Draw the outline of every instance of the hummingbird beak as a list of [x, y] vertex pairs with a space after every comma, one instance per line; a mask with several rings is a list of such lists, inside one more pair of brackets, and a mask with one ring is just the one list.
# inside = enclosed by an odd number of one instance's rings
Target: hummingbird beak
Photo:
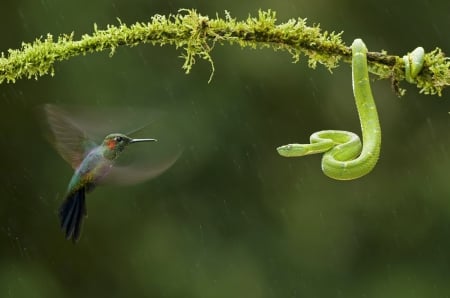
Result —
[[131, 143], [144, 142], [153, 142], [155, 141], [156, 143], [157, 139], [133, 139], [129, 142]]

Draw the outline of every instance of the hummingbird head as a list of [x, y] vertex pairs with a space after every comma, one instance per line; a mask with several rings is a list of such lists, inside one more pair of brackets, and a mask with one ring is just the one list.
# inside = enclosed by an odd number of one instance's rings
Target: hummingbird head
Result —
[[127, 145], [134, 143], [141, 142], [158, 141], [155, 139], [134, 139], [127, 136], [123, 134], [117, 133], [107, 135], [105, 138], [102, 145], [105, 148], [104, 155], [107, 159], [113, 160], [117, 158], [120, 153], [124, 150]]

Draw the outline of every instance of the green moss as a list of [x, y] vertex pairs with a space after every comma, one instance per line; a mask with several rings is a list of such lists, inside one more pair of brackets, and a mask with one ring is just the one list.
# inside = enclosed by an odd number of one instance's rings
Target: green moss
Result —
[[[182, 67], [188, 74], [198, 58], [208, 61], [212, 67], [211, 78], [214, 72], [214, 64], [210, 53], [216, 44], [237, 44], [241, 47], [249, 47], [255, 49], [271, 48], [276, 51], [286, 51], [290, 53], [294, 62], [298, 62], [303, 54], [307, 57], [309, 67], [314, 68], [320, 63], [330, 70], [338, 66], [339, 61], [351, 62], [351, 50], [341, 40], [341, 33], [322, 31], [319, 25], [308, 26], [305, 19], [292, 19], [277, 25], [276, 13], [272, 10], [260, 11], [256, 17], [249, 16], [245, 21], [238, 21], [225, 10], [225, 17], [208, 18], [191, 9], [181, 9], [177, 15], [154, 15], [148, 23], [138, 22], [129, 26], [118, 20], [118, 26], [111, 25], [100, 31], [94, 23], [93, 34], [84, 34], [80, 40], [74, 40], [74, 34], [60, 36], [55, 40], [51, 34], [40, 38], [31, 43], [23, 43], [21, 48], [16, 50], [9, 49], [5, 55], [2, 51], [0, 58], [0, 82], [13, 82], [20, 78], [37, 78], [47, 74], [54, 75], [53, 63], [80, 55], [109, 50], [112, 57], [118, 46], [134, 46], [145, 43], [156, 45], [172, 45], [183, 50], [181, 56], [184, 60]], [[441, 95], [442, 90], [450, 84], [449, 59], [444, 56], [439, 48], [425, 55], [425, 67], [416, 79], [416, 83], [421, 93]], [[370, 70], [381, 78], [391, 78], [394, 83], [404, 80], [404, 64], [400, 57], [388, 55], [384, 52], [378, 53], [371, 52], [368, 56]]]
[[438, 48], [437, 48], [431, 52], [426, 54], [425, 57], [424, 68], [421, 75], [417, 76], [417, 87], [420, 88], [420, 92], [426, 94], [437, 94], [441, 97], [442, 89], [449, 85], [450, 77], [449, 69], [450, 67], [450, 59], [444, 56], [444, 53]]

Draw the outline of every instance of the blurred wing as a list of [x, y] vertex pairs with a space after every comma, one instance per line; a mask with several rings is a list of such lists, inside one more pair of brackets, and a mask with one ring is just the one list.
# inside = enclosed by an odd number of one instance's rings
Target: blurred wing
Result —
[[123, 134], [134, 136], [135, 131], [139, 131], [145, 128], [160, 118], [164, 113], [160, 111], [143, 107], [115, 106], [104, 105], [98, 106], [58, 105], [58, 109], [66, 111], [66, 114], [91, 140], [99, 141], [103, 140], [105, 136], [111, 133], [125, 133]]
[[159, 161], [155, 163], [151, 163], [142, 165], [141, 162], [139, 165], [135, 164], [124, 166], [113, 166], [109, 174], [98, 183], [103, 184], [128, 185], [136, 184], [156, 177], [161, 174], [168, 169], [174, 164], [181, 154], [179, 151], [177, 154], [169, 158]]
[[53, 105], [47, 104], [43, 107], [50, 132], [48, 137], [50, 141], [54, 146], [57, 151], [74, 169], [77, 168], [89, 151], [91, 151], [96, 145], [93, 141], [89, 139], [85, 133], [69, 116], [65, 111]]

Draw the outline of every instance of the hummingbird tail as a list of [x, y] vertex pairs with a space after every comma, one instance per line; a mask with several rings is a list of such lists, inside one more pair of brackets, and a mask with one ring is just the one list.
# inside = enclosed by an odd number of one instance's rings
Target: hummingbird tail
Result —
[[87, 214], [85, 199], [86, 187], [82, 187], [77, 190], [69, 194], [65, 200], [62, 204], [59, 209], [59, 218], [61, 223], [61, 227], [65, 233], [66, 240], [72, 239], [73, 243], [79, 240], [81, 233], [81, 228], [83, 219]]

